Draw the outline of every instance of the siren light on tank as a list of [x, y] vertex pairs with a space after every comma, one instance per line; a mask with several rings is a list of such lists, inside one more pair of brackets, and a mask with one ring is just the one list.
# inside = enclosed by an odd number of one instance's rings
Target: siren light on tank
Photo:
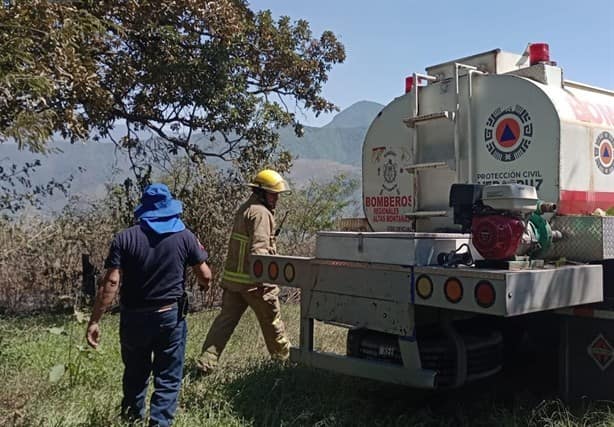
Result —
[[405, 93], [409, 93], [412, 89], [414, 81], [414, 80], [413, 76], [409, 76], [405, 78]]
[[547, 43], [531, 43], [529, 46], [529, 60], [531, 66], [540, 63], [550, 63], [549, 46]]

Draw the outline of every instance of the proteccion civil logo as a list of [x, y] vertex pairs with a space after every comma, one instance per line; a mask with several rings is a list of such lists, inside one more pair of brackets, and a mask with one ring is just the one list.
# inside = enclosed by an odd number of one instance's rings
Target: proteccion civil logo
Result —
[[594, 159], [597, 166], [603, 174], [608, 175], [614, 171], [614, 158], [613, 154], [614, 142], [614, 137], [609, 132], [605, 131], [598, 135], [594, 145]]
[[525, 108], [519, 105], [512, 107], [500, 107], [493, 111], [488, 118], [484, 131], [484, 139], [486, 148], [495, 159], [505, 162], [513, 161], [521, 157], [528, 149], [532, 141], [533, 127], [531, 116]]

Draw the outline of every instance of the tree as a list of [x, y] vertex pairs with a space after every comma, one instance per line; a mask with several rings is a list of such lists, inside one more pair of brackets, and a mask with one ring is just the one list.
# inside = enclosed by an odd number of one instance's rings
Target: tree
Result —
[[[312, 181], [303, 188], [295, 189], [291, 194], [281, 198], [278, 209], [277, 220], [280, 227], [279, 248], [280, 253], [306, 256], [309, 255], [313, 256], [314, 239], [318, 231], [335, 229], [336, 223], [354, 203], [352, 196], [358, 186], [358, 180], [347, 177], [343, 174], [339, 174], [329, 181], [323, 182]], [[281, 222], [286, 215], [285, 221]]]
[[[344, 47], [329, 30], [314, 38], [307, 22], [303, 20], [292, 22], [287, 16], [274, 21], [270, 11], [252, 12], [246, 0], [154, 0], [97, 2], [92, 0], [72, 1], [31, 0], [14, 2], [0, 11], [0, 95], [0, 141], [13, 138], [34, 150], [41, 150], [55, 131], [74, 141], [93, 133], [98, 137], [112, 137], [120, 146], [141, 154], [149, 140], [144, 131], [149, 131], [171, 153], [185, 152], [190, 158], [217, 158], [236, 161], [244, 174], [277, 157], [282, 164], [290, 159], [277, 148], [277, 128], [291, 125], [299, 135], [303, 128], [288, 102], [294, 102], [296, 108], [310, 110], [316, 114], [333, 111], [335, 106], [320, 95], [333, 65], [345, 59]], [[126, 131], [119, 137], [111, 131], [117, 123], [126, 124]]]

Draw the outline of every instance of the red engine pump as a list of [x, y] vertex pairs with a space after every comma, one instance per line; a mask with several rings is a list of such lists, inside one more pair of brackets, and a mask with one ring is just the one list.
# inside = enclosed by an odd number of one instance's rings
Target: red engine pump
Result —
[[525, 230], [525, 223], [520, 219], [508, 216], [500, 215], [487, 215], [481, 216], [477, 215], [472, 218], [471, 229], [473, 245], [485, 259], [498, 260], [503, 260], [512, 258], [516, 253], [521, 243], [521, 239]]
[[461, 225], [461, 232], [471, 232], [474, 248], [487, 260], [505, 260], [512, 259], [515, 255], [526, 254], [532, 250], [549, 247], [554, 235], [547, 223], [543, 220], [543, 226], [532, 223], [532, 217], [537, 211], [546, 212], [544, 208], [548, 205], [550, 211], [555, 210], [555, 205], [538, 202], [536, 189], [530, 185], [512, 184], [485, 185], [477, 184], [452, 184], [450, 192], [450, 206], [453, 207], [454, 223]]

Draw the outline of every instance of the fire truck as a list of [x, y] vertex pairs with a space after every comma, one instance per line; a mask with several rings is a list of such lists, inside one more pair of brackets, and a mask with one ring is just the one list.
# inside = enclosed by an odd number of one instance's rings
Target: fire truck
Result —
[[[563, 69], [550, 59], [548, 44], [533, 43], [520, 55], [498, 49], [427, 67], [425, 73], [415, 73], [405, 79], [405, 93], [385, 106], [371, 124], [363, 143], [363, 205], [368, 231], [319, 231], [314, 257], [252, 256], [250, 273], [254, 280], [301, 288], [300, 338], [290, 357], [301, 364], [345, 374], [427, 389], [453, 388], [497, 374], [505, 367], [510, 353], [525, 344], [527, 336], [536, 335], [554, 351], [551, 362], [558, 365], [559, 390], [564, 398], [614, 399], [614, 277], [614, 92], [563, 78]], [[319, 352], [314, 344], [314, 324], [318, 320], [348, 329], [345, 354]]]

